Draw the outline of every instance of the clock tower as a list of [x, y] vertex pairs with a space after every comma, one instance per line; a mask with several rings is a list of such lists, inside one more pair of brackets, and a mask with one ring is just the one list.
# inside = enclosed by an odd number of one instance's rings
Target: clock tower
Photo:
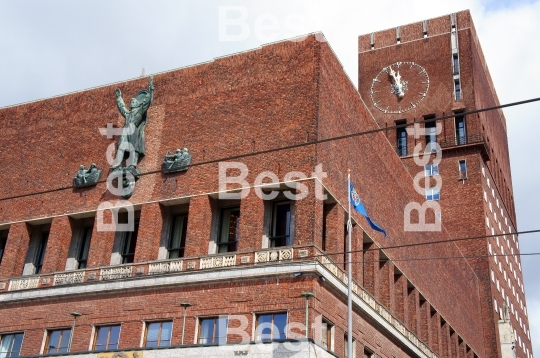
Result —
[[[517, 232], [508, 147], [506, 122], [502, 110], [493, 110], [470, 114], [466, 112], [500, 105], [468, 10], [453, 14], [359, 36], [359, 75], [358, 89], [366, 104], [380, 127], [387, 128], [386, 136], [412, 177], [423, 176], [428, 185], [422, 189], [426, 201], [431, 201], [436, 210], [426, 213], [426, 221], [441, 220], [441, 230], [447, 230], [453, 238], [463, 238], [494, 235], [490, 238], [461, 241], [455, 243], [479, 278], [483, 325], [482, 336], [486, 357], [506, 357], [505, 332], [513, 332], [516, 340], [514, 345], [516, 357], [529, 357], [532, 353], [517, 235], [509, 233]], [[413, 135], [412, 130], [415, 122], [438, 117], [450, 117], [434, 122], [416, 125], [422, 130]], [[429, 162], [418, 165], [418, 155], [414, 155], [415, 148], [428, 152]], [[395, 126], [408, 123], [410, 130]], [[437, 246], [433, 244], [433, 252], [437, 253]]]

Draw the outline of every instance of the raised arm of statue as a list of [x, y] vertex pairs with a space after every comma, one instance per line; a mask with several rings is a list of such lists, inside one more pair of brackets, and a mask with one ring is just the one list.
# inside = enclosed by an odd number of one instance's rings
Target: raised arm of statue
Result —
[[122, 96], [120, 89], [116, 89], [115, 93], [116, 93], [117, 106], [119, 111], [122, 115], [125, 118], [129, 113], [129, 112], [126, 107], [124, 102]]

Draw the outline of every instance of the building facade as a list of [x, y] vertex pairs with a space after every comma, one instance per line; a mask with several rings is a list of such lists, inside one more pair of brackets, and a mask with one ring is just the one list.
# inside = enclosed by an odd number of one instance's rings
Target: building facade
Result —
[[[513, 314], [499, 317], [515, 329], [517, 357], [531, 357], [519, 261], [512, 256], [477, 257], [491, 253], [518, 253], [517, 238], [509, 236], [464, 243], [452, 238], [510, 232], [516, 228], [503, 113], [492, 112], [443, 121], [446, 131], [433, 137], [435, 142], [454, 140], [453, 145], [442, 146], [442, 161], [428, 170], [444, 180], [438, 199], [442, 212], [431, 210], [430, 222], [442, 222], [441, 231], [406, 231], [403, 214], [408, 204], [427, 202], [412, 184], [417, 171], [426, 172], [427, 166], [413, 168], [411, 135], [401, 143], [395, 129], [379, 130], [398, 121], [412, 122], [426, 115], [452, 114], [498, 103], [467, 12], [428, 21], [427, 35], [403, 29], [403, 37], [391, 43], [388, 31], [359, 37], [359, 92], [351, 83], [329, 45], [317, 34], [300, 41], [284, 41], [194, 66], [157, 74], [150, 84], [143, 78], [0, 109], [1, 142], [0, 206], [0, 357], [48, 355], [101, 357], [236, 356], [346, 356], [347, 306], [346, 250], [353, 251], [353, 348], [355, 357], [491, 357], [503, 355], [497, 326], [500, 312]], [[386, 117], [369, 98], [370, 85], [389, 58], [418, 63], [429, 76], [429, 93], [410, 111]], [[363, 216], [353, 212], [352, 247], [346, 248], [347, 169], [370, 216], [388, 232], [387, 237], [371, 229]], [[455, 95], [455, 74], [443, 75], [446, 51], [452, 64], [454, 49], [443, 50], [442, 44], [459, 37], [459, 81], [464, 100], [446, 99], [446, 86]], [[133, 143], [139, 161], [130, 167], [131, 156], [118, 168], [113, 159], [124, 142]], [[406, 93], [415, 86], [402, 70], [403, 82], [387, 76], [389, 88]], [[466, 175], [457, 177], [453, 164], [466, 160]], [[127, 107], [119, 101], [123, 93], [138, 99]], [[407, 43], [415, 38], [427, 48]], [[418, 57], [407, 57], [412, 50], [418, 51]]]

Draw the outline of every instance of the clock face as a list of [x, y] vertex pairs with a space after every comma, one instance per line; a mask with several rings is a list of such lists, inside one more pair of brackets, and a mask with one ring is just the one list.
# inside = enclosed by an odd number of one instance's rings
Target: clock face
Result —
[[370, 96], [375, 107], [381, 111], [388, 114], [397, 114], [406, 112], [417, 107], [419, 104], [427, 95], [429, 87], [429, 78], [425, 69], [421, 66], [413, 62], [397, 62], [382, 69], [373, 80], [371, 85]]

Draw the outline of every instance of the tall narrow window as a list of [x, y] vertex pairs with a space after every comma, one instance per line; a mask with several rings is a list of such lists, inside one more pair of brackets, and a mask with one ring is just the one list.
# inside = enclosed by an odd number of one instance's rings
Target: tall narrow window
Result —
[[456, 144], [459, 145], [467, 144], [466, 127], [465, 121], [465, 117], [462, 115], [460, 115], [455, 117], [455, 128], [456, 140]]
[[172, 321], [165, 321], [163, 322], [157, 322], [147, 323], [146, 327], [145, 342], [145, 347], [171, 346], [172, 326]]
[[324, 319], [323, 318], [322, 324], [321, 339], [322, 337], [321, 344], [322, 346], [329, 350], [332, 350], [332, 337], [333, 325], [328, 321]]
[[454, 75], [458, 75], [460, 71], [459, 66], [458, 54], [456, 53], [454, 53], [453, 56], [453, 73]]
[[291, 230], [291, 202], [275, 202], [273, 208], [272, 227], [270, 241], [270, 246], [275, 247], [292, 245]]
[[8, 231], [6, 230], [2, 231], [0, 231], [0, 265], [2, 262], [2, 260], [4, 253], [7, 240]]
[[97, 327], [93, 347], [94, 350], [101, 351], [117, 349], [119, 340], [120, 329], [120, 325], [115, 325], [111, 326], [107, 326]]
[[221, 210], [221, 216], [220, 231], [217, 245], [218, 253], [233, 252], [237, 250], [238, 240], [238, 235], [240, 220], [240, 207], [235, 207], [233, 208], [225, 208]]
[[[348, 356], [348, 337], [346, 333], [344, 336], [344, 349], [345, 347], [344, 357], [347, 358]], [[356, 357], [356, 341], [353, 337], [352, 342], [352, 357]]]
[[397, 131], [397, 152], [399, 156], [406, 156], [407, 154], [407, 133], [405, 128], [398, 128]]
[[[425, 123], [425, 127], [426, 131], [425, 130], [426, 138], [426, 147], [429, 148], [431, 147], [431, 151], [436, 151], [436, 148], [434, 144], [436, 143], [437, 139], [436, 132], [436, 122], [434, 121], [432, 122]], [[432, 118], [427, 118], [425, 119], [430, 119], [435, 117], [430, 117]]]
[[82, 234], [82, 238], [77, 255], [78, 269], [83, 269], [87, 267], [88, 254], [93, 227], [89, 226], [83, 228]]
[[49, 231], [43, 231], [45, 232], [41, 232], [38, 244], [36, 255], [34, 261], [34, 274], [38, 274], [41, 273], [45, 255], [46, 248], [48, 240], [49, 235]]
[[459, 174], [459, 179], [463, 179], [461, 180], [467, 179], [467, 173], [466, 160], [462, 159], [464, 160], [459, 160], [458, 164]]
[[269, 314], [263, 314], [257, 315], [256, 330], [256, 341], [265, 341], [282, 339], [286, 339], [286, 335], [285, 328], [287, 324], [287, 313], [273, 313]]
[[10, 334], [0, 335], [0, 357], [5, 358], [15, 357], [19, 357], [23, 338], [24, 334], [22, 333], [14, 333]]
[[454, 82], [455, 92], [455, 100], [460, 100], [462, 99], [461, 88], [460, 82], [459, 80], [455, 80]]
[[175, 215], [173, 218], [172, 228], [168, 246], [168, 257], [169, 259], [184, 257], [185, 244], [186, 240], [187, 224], [188, 216], [186, 213], [181, 215]]
[[62, 353], [67, 353], [69, 350], [69, 342], [71, 334], [71, 329], [65, 329], [61, 330], [54, 330], [48, 331], [47, 341], [45, 347], [45, 352], [43, 352], [47, 354]]
[[129, 263], [133, 263], [134, 261], [135, 252], [137, 240], [139, 226], [139, 222], [137, 219], [134, 224], [134, 230], [130, 231], [124, 232], [124, 237], [122, 247], [122, 263], [124, 264]]
[[198, 344], [222, 344], [227, 342], [227, 332], [228, 318], [225, 316], [219, 316], [221, 317], [216, 317], [200, 319], [199, 324], [199, 333]]

